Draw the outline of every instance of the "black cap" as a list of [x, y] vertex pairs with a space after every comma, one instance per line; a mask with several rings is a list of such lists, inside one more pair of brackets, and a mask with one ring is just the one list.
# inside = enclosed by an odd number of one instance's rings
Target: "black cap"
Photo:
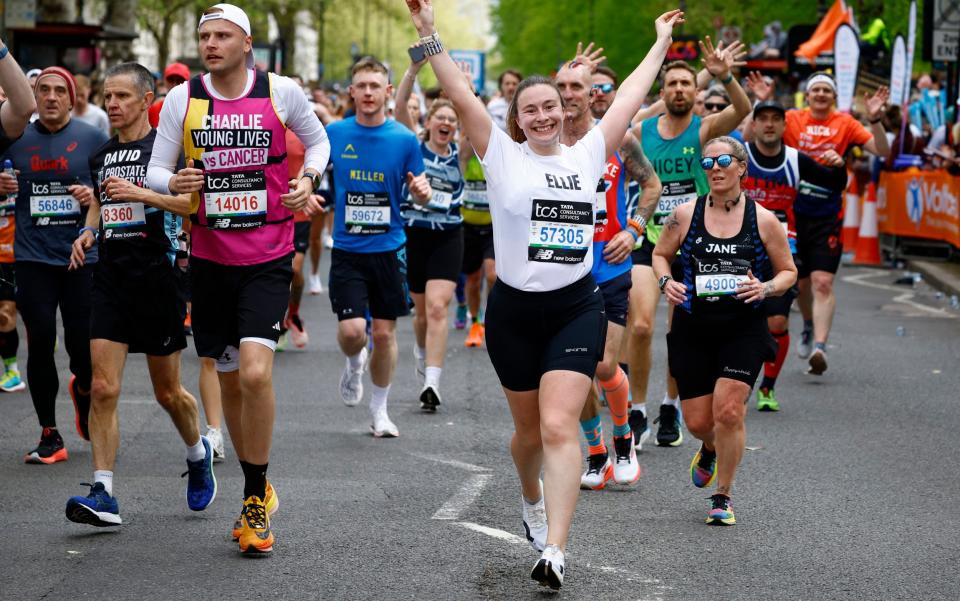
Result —
[[757, 104], [753, 111], [753, 116], [755, 119], [762, 110], [771, 109], [777, 111], [784, 117], [786, 112], [783, 106], [778, 102], [774, 100], [767, 100]]

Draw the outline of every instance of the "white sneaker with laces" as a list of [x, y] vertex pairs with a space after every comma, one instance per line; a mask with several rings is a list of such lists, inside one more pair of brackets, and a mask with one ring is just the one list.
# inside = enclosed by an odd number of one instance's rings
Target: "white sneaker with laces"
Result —
[[420, 393], [419, 398], [421, 405], [421, 410], [425, 412], [434, 413], [442, 403], [438, 388], [428, 384], [423, 387]]
[[397, 426], [390, 420], [385, 407], [371, 411], [373, 422], [370, 427], [371, 432], [375, 438], [394, 438], [399, 436], [399, 432]]
[[814, 347], [813, 344], [813, 331], [811, 330], [804, 329], [801, 333], [800, 337], [797, 343], [796, 350], [798, 357], [802, 359], [807, 359], [810, 357]]
[[628, 437], [614, 437], [615, 456], [614, 473], [614, 480], [617, 484], [626, 485], [633, 484], [639, 480], [641, 472], [640, 466], [636, 454], [636, 449], [633, 444], [632, 436]]
[[613, 464], [608, 455], [597, 454], [588, 456], [588, 464], [587, 469], [581, 474], [581, 483], [580, 488], [586, 490], [600, 490], [605, 488], [607, 482], [613, 478], [614, 472]]
[[323, 289], [321, 279], [319, 274], [313, 274], [309, 276], [309, 294], [314, 295], [319, 295], [323, 293]]
[[340, 381], [340, 396], [345, 405], [350, 406], [356, 406], [360, 401], [363, 395], [363, 389], [362, 376], [366, 369], [368, 356], [368, 351], [365, 346], [361, 351], [361, 367], [355, 371], [351, 369], [349, 358], [346, 358], [345, 367], [342, 373]]
[[543, 494], [543, 485], [541, 480], [540, 486], [541, 490], [541, 497], [536, 503], [529, 503], [526, 499], [521, 496], [522, 506], [522, 520], [526, 538], [535, 551], [542, 551], [546, 548], [547, 525], [547, 519]]
[[544, 550], [541, 557], [535, 565], [531, 573], [531, 578], [535, 580], [542, 586], [548, 587], [554, 590], [559, 590], [563, 584], [565, 555], [556, 545], [549, 545]]
[[208, 426], [208, 429], [205, 435], [211, 445], [213, 453], [213, 463], [221, 463], [225, 458], [224, 441], [221, 429]]

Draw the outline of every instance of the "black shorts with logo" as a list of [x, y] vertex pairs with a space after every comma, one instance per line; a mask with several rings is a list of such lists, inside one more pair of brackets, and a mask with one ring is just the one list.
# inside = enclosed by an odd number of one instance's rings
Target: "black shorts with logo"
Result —
[[305, 222], [295, 222], [294, 227], [294, 249], [296, 253], [306, 253], [309, 247], [310, 239], [311, 221]]
[[640, 248], [634, 249], [631, 254], [632, 261], [634, 266], [641, 265], [652, 267], [652, 256], [655, 246], [655, 245], [644, 236], [641, 242]]
[[15, 301], [16, 295], [15, 263], [0, 263], [0, 301]]
[[603, 296], [604, 306], [607, 320], [620, 326], [625, 327], [629, 304], [629, 294], [632, 287], [632, 281], [631, 270], [609, 280], [599, 284], [600, 289]]
[[667, 334], [668, 362], [671, 375], [676, 379], [681, 401], [713, 394], [718, 379], [727, 378], [739, 381], [753, 387], [765, 361], [774, 361], [777, 346], [768, 329], [762, 308], [728, 321], [706, 320], [695, 316], [680, 308], [674, 308], [671, 331]]
[[406, 227], [405, 231], [407, 240], [406, 244], [407, 256], [407, 279], [410, 291], [416, 293], [423, 293], [428, 280], [448, 280], [456, 283], [461, 271], [463, 259], [464, 246], [463, 229], [459, 227], [449, 230], [434, 230], [418, 227]]
[[192, 284], [192, 322], [195, 345], [199, 356], [219, 359], [228, 345], [239, 349], [242, 338], [257, 338], [276, 343], [281, 333], [281, 325], [287, 311], [292, 277], [292, 253], [261, 264], [239, 266], [222, 264], [192, 256], [190, 260]]
[[466, 274], [474, 273], [481, 268], [485, 259], [495, 259], [492, 225], [479, 226], [464, 223], [463, 227], [464, 237], [464, 249], [462, 267], [462, 272]]
[[839, 268], [843, 251], [842, 244], [842, 220], [839, 216], [816, 217], [808, 217], [796, 213], [795, 218], [797, 234], [796, 240], [797, 246], [797, 253], [794, 258], [798, 269], [798, 278], [809, 278], [811, 271], [825, 271], [836, 275]]
[[372, 318], [394, 320], [409, 313], [406, 250], [403, 245], [397, 250], [374, 253], [357, 253], [334, 248], [331, 253], [329, 291], [332, 308], [340, 321], [355, 318], [364, 318], [368, 307]]
[[186, 348], [186, 339], [183, 325], [186, 313], [186, 302], [182, 280], [185, 276], [181, 269], [162, 258], [159, 262], [135, 273], [102, 260], [94, 265], [91, 292], [91, 317], [90, 338], [107, 340], [128, 345], [129, 353], [144, 353], [151, 356], [166, 356]]
[[602, 296], [592, 276], [588, 275], [579, 281], [560, 289], [546, 292], [529, 292], [512, 288], [498, 279], [488, 295], [485, 323], [488, 353], [503, 387], [516, 392], [538, 389], [543, 375], [549, 371], [566, 370], [582, 373], [590, 378], [594, 377], [597, 364], [603, 357], [607, 325]]

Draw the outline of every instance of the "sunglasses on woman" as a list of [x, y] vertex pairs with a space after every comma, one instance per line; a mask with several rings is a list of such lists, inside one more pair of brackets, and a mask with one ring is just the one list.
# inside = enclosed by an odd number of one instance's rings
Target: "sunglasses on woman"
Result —
[[605, 83], [603, 84], [593, 84], [592, 86], [593, 90], [599, 91], [599, 92], [604, 94], [608, 94], [614, 90], [614, 85], [610, 83]]
[[713, 170], [714, 164], [718, 164], [721, 168], [729, 167], [733, 161], [735, 157], [729, 154], [722, 154], [715, 157], [703, 157], [700, 161], [701, 167], [705, 170]]

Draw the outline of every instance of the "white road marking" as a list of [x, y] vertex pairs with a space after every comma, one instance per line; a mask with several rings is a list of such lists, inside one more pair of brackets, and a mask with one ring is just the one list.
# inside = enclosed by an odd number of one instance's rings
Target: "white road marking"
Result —
[[528, 541], [524, 538], [515, 534], [511, 533], [495, 528], [493, 528], [470, 522], [454, 522], [454, 524], [479, 533], [513, 544], [527, 545]]
[[931, 307], [913, 300], [916, 295], [912, 292], [906, 292], [900, 287], [868, 281], [871, 278], [883, 276], [889, 276], [889, 272], [880, 271], [875, 273], [865, 273], [852, 275], [842, 277], [843, 281], [867, 287], [898, 293], [892, 300], [899, 303], [907, 305], [922, 312], [927, 316], [934, 317], [952, 319], [956, 319], [957, 315], [948, 311], [944, 308]]
[[478, 499], [491, 476], [490, 474], [476, 474], [469, 477], [456, 494], [449, 498], [433, 515], [431, 519], [438, 520], [455, 520], [459, 518], [460, 514]]
[[487, 473], [491, 471], [489, 468], [487, 468], [455, 460], [447, 459], [423, 454], [415, 453], [410, 453], [412, 456], [454, 467], [467, 471], [477, 473]]

